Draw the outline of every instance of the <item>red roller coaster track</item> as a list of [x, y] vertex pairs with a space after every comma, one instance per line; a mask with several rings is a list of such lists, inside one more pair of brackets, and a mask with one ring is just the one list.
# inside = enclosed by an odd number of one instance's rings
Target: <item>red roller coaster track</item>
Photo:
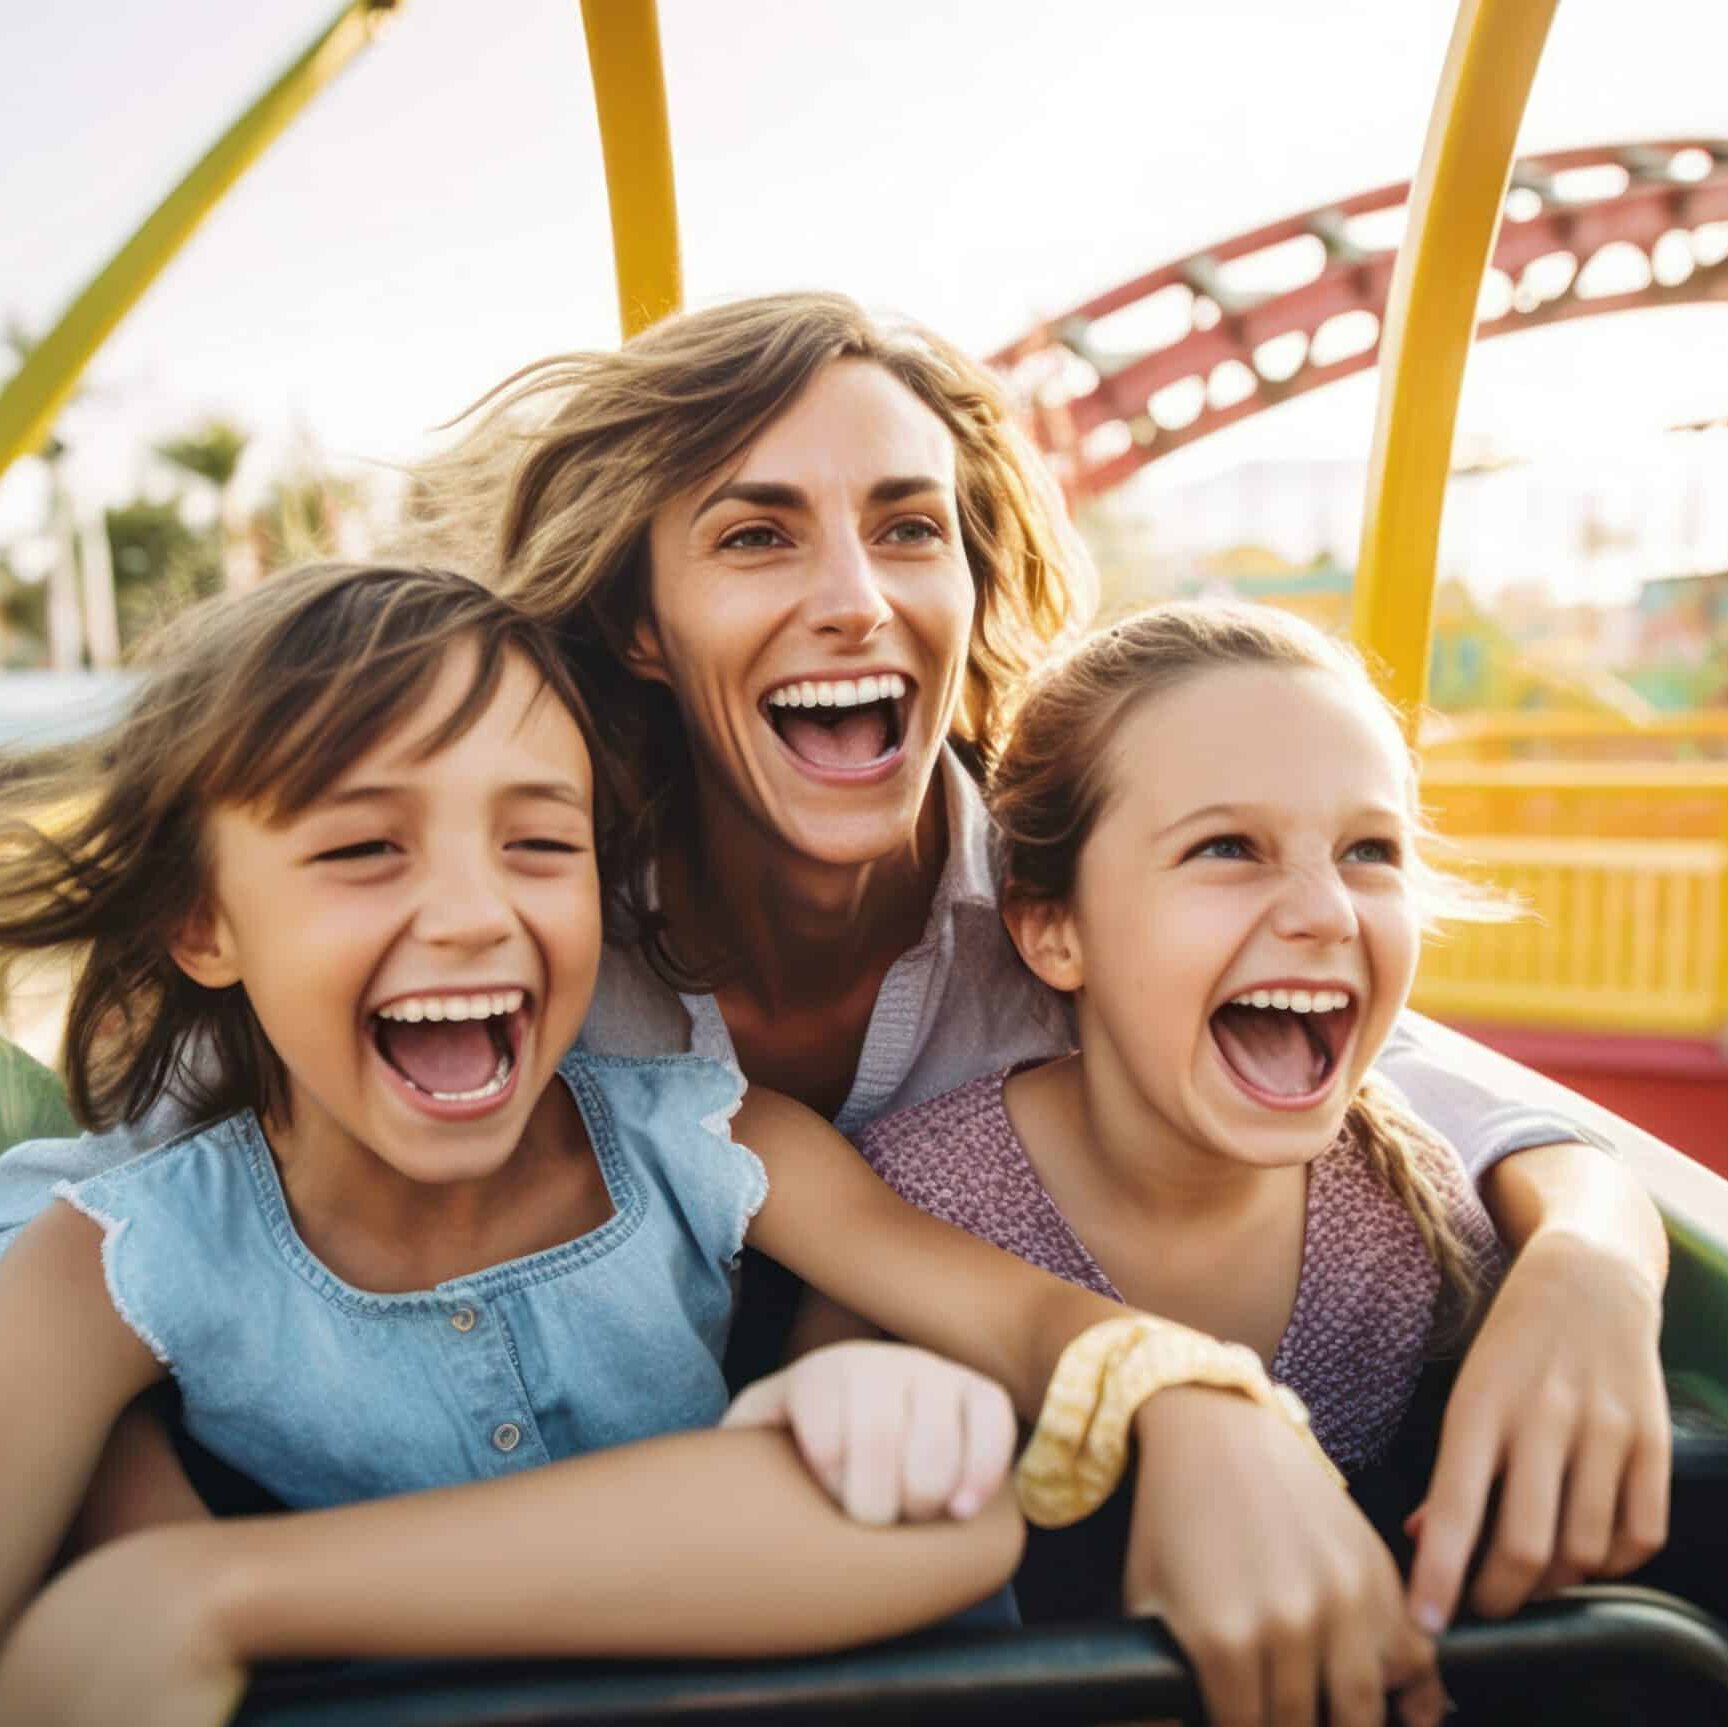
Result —
[[[1151, 462], [1230, 424], [1372, 366], [1409, 185], [1401, 182], [1296, 215], [1167, 264], [1091, 299], [993, 356], [1072, 497], [1103, 493]], [[1728, 298], [1728, 140], [1682, 139], [1578, 148], [1525, 159], [1516, 164], [1480, 310], [1479, 337], [1491, 337], [1607, 312]]]

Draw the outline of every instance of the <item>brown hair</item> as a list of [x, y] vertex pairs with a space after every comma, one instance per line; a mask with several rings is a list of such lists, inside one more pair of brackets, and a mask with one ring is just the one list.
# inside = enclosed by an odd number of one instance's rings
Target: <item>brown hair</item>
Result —
[[[1081, 851], [1110, 800], [1116, 742], [1126, 720], [1145, 703], [1209, 670], [1255, 665], [1327, 673], [1339, 678], [1398, 735], [1398, 718], [1353, 650], [1293, 616], [1264, 606], [1183, 602], [1153, 607], [1097, 632], [1041, 673], [1021, 705], [987, 792], [997, 826], [1005, 896], [1060, 903], [1072, 894]], [[1480, 1280], [1476, 1258], [1449, 1221], [1445, 1196], [1430, 1166], [1449, 1155], [1444, 1145], [1382, 1087], [1369, 1081], [1351, 1102], [1344, 1131], [1362, 1146], [1383, 1182], [1406, 1207], [1448, 1287], [1468, 1313]], [[1426, 922], [1448, 917], [1502, 918], [1512, 914], [1508, 903], [1411, 857], [1406, 860]], [[1408, 780], [1412, 828], [1421, 835], [1413, 762]]]
[[[577, 353], [527, 367], [468, 411], [469, 429], [452, 450], [418, 470], [404, 534], [413, 553], [469, 570], [558, 628], [565, 650], [648, 796], [632, 865], [637, 884], [673, 843], [690, 839], [680, 826], [694, 806], [687, 740], [670, 692], [632, 678], [623, 655], [648, 604], [648, 538], [651, 519], [670, 500], [735, 460], [828, 363], [851, 358], [881, 366], [942, 420], [955, 440], [960, 538], [978, 593], [956, 736], [982, 764], [997, 739], [1005, 697], [1069, 625], [1091, 573], [1047, 473], [1020, 434], [994, 381], [959, 350], [915, 326], [882, 326], [849, 299], [832, 293], [796, 293], [745, 300], [666, 319], [613, 352]], [[650, 937], [643, 944], [664, 971], [670, 960]]]
[[219, 597], [185, 612], [147, 646], [145, 674], [120, 724], [74, 748], [8, 758], [0, 800], [0, 963], [9, 968], [24, 950], [83, 949], [68, 1016], [65, 1067], [74, 1112], [92, 1128], [137, 1119], [168, 1094], [199, 1119], [249, 1106], [266, 1113], [286, 1104], [285, 1075], [240, 987], [214, 991], [192, 981], [172, 959], [171, 947], [204, 905], [209, 885], [202, 830], [207, 813], [219, 804], [257, 806], [267, 820], [287, 819], [303, 809], [418, 707], [452, 647], [472, 644], [477, 662], [472, 687], [423, 746], [429, 756], [461, 737], [486, 710], [512, 652], [524, 657], [590, 740], [595, 782], [595, 829], [603, 883], [609, 847], [619, 829], [616, 785], [568, 669], [544, 628], [466, 576], [428, 570], [326, 564], [275, 576], [249, 594]]

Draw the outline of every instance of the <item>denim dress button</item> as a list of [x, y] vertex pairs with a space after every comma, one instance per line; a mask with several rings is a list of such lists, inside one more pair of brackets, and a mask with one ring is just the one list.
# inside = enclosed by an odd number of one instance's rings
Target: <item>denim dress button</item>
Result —
[[514, 1450], [520, 1442], [521, 1430], [515, 1423], [505, 1422], [498, 1425], [492, 1433], [492, 1442], [496, 1449], [505, 1454]]
[[477, 1321], [476, 1311], [471, 1306], [464, 1306], [455, 1310], [450, 1316], [450, 1323], [455, 1330], [464, 1334], [473, 1330]]

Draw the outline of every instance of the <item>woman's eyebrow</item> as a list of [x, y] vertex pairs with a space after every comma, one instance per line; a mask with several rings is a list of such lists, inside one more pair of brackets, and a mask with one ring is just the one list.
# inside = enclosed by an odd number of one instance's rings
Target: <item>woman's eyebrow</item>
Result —
[[[798, 487], [782, 482], [760, 481], [730, 481], [718, 487], [706, 497], [694, 512], [692, 524], [710, 509], [722, 502], [732, 500], [767, 508], [804, 509], [809, 507], [808, 495]], [[951, 488], [948, 482], [928, 474], [886, 477], [874, 483], [867, 495], [867, 503], [878, 504], [898, 502], [910, 497], [934, 493], [946, 496]]]

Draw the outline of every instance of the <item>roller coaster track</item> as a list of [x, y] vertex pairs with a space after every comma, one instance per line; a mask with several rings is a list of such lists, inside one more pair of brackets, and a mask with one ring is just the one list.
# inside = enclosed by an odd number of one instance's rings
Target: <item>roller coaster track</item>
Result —
[[[1050, 319], [992, 358], [1072, 498], [1106, 493], [1146, 465], [1238, 421], [1371, 367], [1378, 357], [1381, 320], [1410, 186], [1403, 182], [1312, 209], [1171, 262]], [[1522, 159], [1515, 165], [1479, 309], [1479, 339], [1612, 312], [1711, 300], [1728, 302], [1728, 139], [1674, 139], [1570, 149]]]

